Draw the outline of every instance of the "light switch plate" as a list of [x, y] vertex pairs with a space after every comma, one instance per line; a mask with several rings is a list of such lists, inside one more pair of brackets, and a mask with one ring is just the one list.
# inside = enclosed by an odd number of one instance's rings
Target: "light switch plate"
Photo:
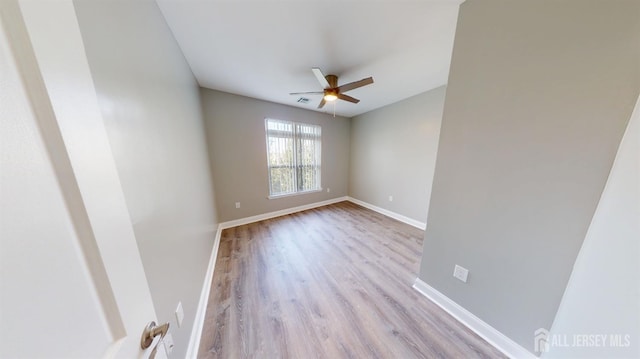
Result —
[[184, 317], [184, 313], [183, 308], [181, 302], [179, 302], [175, 312], [176, 319], [178, 327], [181, 327]]

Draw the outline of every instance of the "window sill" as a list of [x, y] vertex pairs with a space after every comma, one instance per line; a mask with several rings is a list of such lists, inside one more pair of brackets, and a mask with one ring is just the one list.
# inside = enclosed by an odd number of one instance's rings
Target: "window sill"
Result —
[[312, 190], [301, 192], [297, 192], [284, 194], [278, 195], [271, 195], [266, 198], [270, 199], [277, 199], [287, 197], [302, 195], [321, 192], [324, 190], [321, 188], [316, 190]]

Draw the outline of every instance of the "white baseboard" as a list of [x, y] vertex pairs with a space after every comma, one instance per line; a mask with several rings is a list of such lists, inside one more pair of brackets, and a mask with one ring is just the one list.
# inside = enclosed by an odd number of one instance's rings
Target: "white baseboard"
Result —
[[285, 209], [276, 211], [253, 216], [230, 221], [224, 222], [220, 224], [222, 229], [230, 228], [251, 223], [286, 215], [331, 204], [349, 200], [347, 196], [332, 199], [300, 206]]
[[426, 223], [415, 220], [405, 216], [385, 209], [371, 204], [351, 197], [346, 197], [349, 201], [389, 217], [410, 225], [419, 229], [424, 230], [426, 229]]
[[538, 359], [538, 357], [521, 346], [455, 302], [417, 277], [412, 287], [447, 312], [456, 319], [470, 329], [510, 358], [525, 359]]
[[202, 334], [210, 292], [217, 256], [218, 249], [220, 244], [222, 230], [224, 230], [219, 224], [214, 241], [213, 247], [204, 281], [192, 330], [188, 348], [185, 358], [190, 359], [196, 359]]

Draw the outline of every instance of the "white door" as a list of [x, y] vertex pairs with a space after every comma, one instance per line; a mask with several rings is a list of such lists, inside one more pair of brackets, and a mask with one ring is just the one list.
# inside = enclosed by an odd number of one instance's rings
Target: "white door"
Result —
[[[0, 6], [0, 358], [147, 358], [160, 336], [147, 351], [141, 349], [140, 340], [145, 325], [156, 317], [123, 195], [101, 118], [72, 2], [65, 0], [31, 2], [27, 1], [1, 0]], [[162, 349], [157, 357], [164, 357]]]

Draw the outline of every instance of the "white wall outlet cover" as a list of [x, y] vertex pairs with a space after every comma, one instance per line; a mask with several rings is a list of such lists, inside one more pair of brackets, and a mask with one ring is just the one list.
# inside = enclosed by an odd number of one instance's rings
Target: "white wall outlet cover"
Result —
[[458, 265], [455, 265], [454, 270], [453, 276], [461, 281], [466, 283], [467, 281], [468, 274], [468, 270]]
[[389, 196], [388, 199], [391, 203], [393, 200], [393, 196]]
[[330, 191], [330, 188], [327, 188], [327, 193], [330, 193], [331, 189]]
[[172, 350], [173, 350], [174, 344], [172, 337], [173, 336], [169, 333], [165, 335], [165, 336], [163, 339], [163, 343], [167, 354], [171, 354]]
[[183, 308], [181, 302], [179, 302], [175, 312], [176, 319], [178, 327], [181, 327], [184, 317], [184, 313]]
[[240, 204], [241, 206], [240, 202], [235, 202], [235, 208], [240, 208]]

